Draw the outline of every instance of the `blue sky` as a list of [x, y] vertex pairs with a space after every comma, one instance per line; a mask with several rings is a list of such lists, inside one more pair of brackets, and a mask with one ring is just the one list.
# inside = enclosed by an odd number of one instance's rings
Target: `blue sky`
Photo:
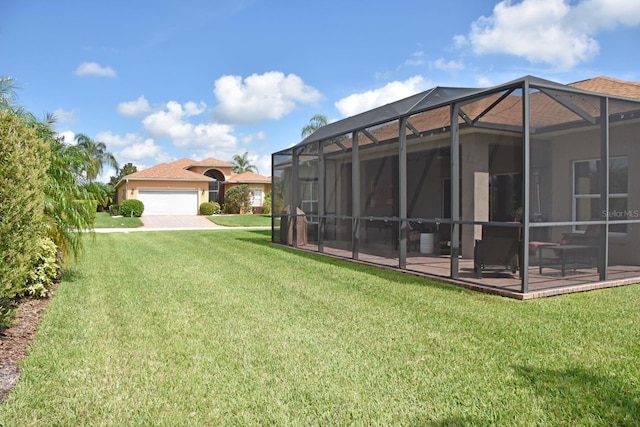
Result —
[[[70, 143], [78, 132], [105, 143], [121, 164], [131, 162], [142, 168], [184, 157], [200, 160], [209, 156], [230, 161], [233, 155], [246, 152], [263, 175], [270, 175], [270, 154], [299, 142], [301, 130], [315, 113], [337, 120], [436, 86], [487, 87], [530, 74], [566, 84], [601, 75], [640, 82], [640, 0], [541, 0], [503, 1], [469, 0], [447, 1], [406, 0], [358, 2], [349, 0], [314, 2], [279, 0], [161, 0], [147, 1], [0, 0], [0, 76], [13, 77], [20, 86], [18, 103], [40, 117], [48, 112], [57, 115], [56, 129]], [[106, 171], [104, 181], [115, 171]]]

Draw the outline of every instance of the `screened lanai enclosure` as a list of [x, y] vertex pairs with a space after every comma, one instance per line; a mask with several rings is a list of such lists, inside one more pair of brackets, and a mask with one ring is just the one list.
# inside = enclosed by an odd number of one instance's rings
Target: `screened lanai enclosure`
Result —
[[273, 242], [330, 255], [447, 280], [459, 285], [520, 298], [530, 298], [640, 281], [640, 144], [640, 100], [621, 94], [622, 87], [606, 95], [581, 89], [579, 83], [568, 86], [529, 76], [492, 88], [479, 89], [439, 87], [322, 127], [300, 143], [272, 155]]

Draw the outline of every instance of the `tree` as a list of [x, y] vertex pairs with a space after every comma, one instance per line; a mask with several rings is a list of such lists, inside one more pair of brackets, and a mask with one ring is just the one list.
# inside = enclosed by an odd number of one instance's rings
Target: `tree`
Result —
[[123, 166], [119, 169], [116, 176], [112, 176], [111, 175], [109, 184], [115, 187], [117, 184], [124, 176], [137, 172], [137, 166], [133, 164], [130, 161]]
[[257, 172], [257, 167], [251, 163], [248, 157], [248, 153], [246, 152], [241, 156], [237, 154], [233, 156], [234, 165], [231, 170], [236, 173], [249, 172]]
[[243, 214], [252, 212], [251, 205], [251, 192], [249, 188], [246, 184], [232, 186], [231, 188], [225, 192], [224, 213], [235, 214]]
[[89, 182], [93, 182], [99, 174], [101, 174], [105, 165], [110, 166], [117, 170], [118, 168], [118, 164], [113, 154], [106, 151], [106, 146], [103, 142], [95, 141], [84, 134], [78, 134], [75, 138], [77, 145], [77, 149], [84, 158], [85, 163], [80, 171]]
[[322, 127], [328, 124], [328, 120], [326, 116], [321, 114], [315, 114], [310, 120], [309, 124], [303, 127], [301, 134], [301, 137], [304, 139], [309, 136], [317, 130]]

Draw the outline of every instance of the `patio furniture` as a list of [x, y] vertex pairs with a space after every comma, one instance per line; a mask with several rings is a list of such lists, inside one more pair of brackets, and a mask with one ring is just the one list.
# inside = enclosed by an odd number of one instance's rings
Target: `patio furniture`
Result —
[[520, 227], [515, 227], [503, 226], [483, 225], [482, 230], [482, 239], [475, 242], [474, 255], [474, 270], [478, 278], [482, 278], [482, 274], [486, 271], [501, 272], [508, 272], [514, 275], [519, 268], [520, 248]]
[[[590, 246], [578, 245], [547, 245], [538, 247], [538, 257], [539, 273], [542, 274], [543, 260], [559, 260], [562, 276], [564, 278], [568, 260], [573, 267], [573, 271], [575, 272], [584, 251], [592, 248]], [[548, 258], [543, 258], [543, 251], [552, 251], [558, 257]]]
[[[281, 213], [280, 230], [280, 239], [281, 243], [285, 243], [288, 245], [293, 245], [293, 235], [294, 219], [291, 215], [292, 211], [292, 207], [288, 204]], [[296, 208], [296, 225], [297, 245], [302, 246], [307, 244], [307, 230], [308, 222], [304, 212], [300, 208]]]
[[592, 224], [587, 227], [584, 233], [563, 233], [562, 238], [559, 242], [529, 242], [530, 248], [535, 248], [539, 269], [539, 273], [542, 274], [542, 268], [546, 262], [546, 266], [559, 265], [561, 269], [564, 278], [568, 260], [573, 266], [575, 272], [578, 265], [592, 266], [597, 264], [598, 251], [600, 235], [600, 225], [596, 224]]

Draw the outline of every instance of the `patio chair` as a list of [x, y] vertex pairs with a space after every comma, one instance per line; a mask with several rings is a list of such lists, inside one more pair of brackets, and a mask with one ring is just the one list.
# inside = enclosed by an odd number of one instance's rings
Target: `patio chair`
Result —
[[520, 266], [520, 240], [521, 230], [517, 227], [506, 227], [487, 225], [482, 226], [482, 239], [475, 242], [474, 255], [474, 271], [478, 278], [482, 278], [482, 274], [486, 271], [499, 272], [508, 272], [514, 275]]
[[[406, 231], [407, 229], [407, 250], [411, 252], [411, 247], [414, 245], [416, 250], [419, 250], [420, 246], [421, 233], [425, 232], [423, 227], [421, 223], [416, 222], [412, 221], [408, 221]], [[395, 246], [395, 250], [398, 250], [399, 242], [396, 231], [394, 234]]]

